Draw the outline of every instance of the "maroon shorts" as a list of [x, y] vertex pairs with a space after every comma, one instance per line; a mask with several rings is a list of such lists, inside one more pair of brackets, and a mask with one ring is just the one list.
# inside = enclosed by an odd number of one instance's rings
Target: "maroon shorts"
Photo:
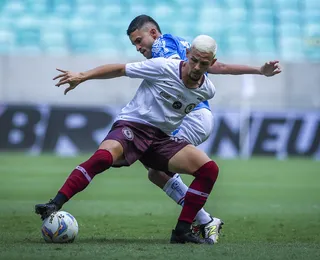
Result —
[[128, 166], [139, 160], [146, 166], [155, 169], [155, 170], [168, 171], [168, 162], [176, 153], [189, 144], [186, 140], [175, 137], [170, 137], [159, 129], [155, 127], [144, 124], [133, 122], [132, 121], [118, 120], [113, 125], [110, 131], [104, 140], [116, 140], [122, 144], [125, 161], [114, 165], [118, 167], [123, 166]]

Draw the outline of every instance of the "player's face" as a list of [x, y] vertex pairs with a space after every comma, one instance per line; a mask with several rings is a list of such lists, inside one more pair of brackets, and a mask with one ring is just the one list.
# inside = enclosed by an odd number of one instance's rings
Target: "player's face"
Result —
[[207, 72], [208, 68], [213, 65], [216, 60], [213, 56], [211, 52], [209, 53], [205, 52], [201, 52], [193, 48], [191, 48], [187, 53], [189, 68], [188, 75], [191, 80], [196, 81], [200, 80], [200, 79], [205, 72]]
[[147, 29], [136, 30], [130, 34], [129, 38], [132, 43], [141, 54], [148, 59], [152, 58], [152, 46], [156, 38], [156, 30], [154, 29], [150, 29], [150, 30], [146, 28]]

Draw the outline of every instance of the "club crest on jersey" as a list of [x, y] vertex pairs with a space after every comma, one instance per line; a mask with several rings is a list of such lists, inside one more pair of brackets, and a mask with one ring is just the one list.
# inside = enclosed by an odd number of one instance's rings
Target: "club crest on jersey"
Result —
[[133, 132], [130, 128], [126, 127], [125, 126], [122, 130], [123, 135], [127, 138], [125, 139], [132, 140], [133, 140], [134, 136]]
[[173, 136], [171, 136], [170, 139], [171, 140], [177, 143], [182, 143], [187, 141], [184, 139]]
[[180, 109], [182, 107], [182, 103], [179, 101], [175, 101], [172, 105], [173, 108], [176, 109]]
[[193, 104], [189, 104], [185, 109], [185, 113], [187, 114], [191, 112], [196, 106], [196, 104], [192, 103]]

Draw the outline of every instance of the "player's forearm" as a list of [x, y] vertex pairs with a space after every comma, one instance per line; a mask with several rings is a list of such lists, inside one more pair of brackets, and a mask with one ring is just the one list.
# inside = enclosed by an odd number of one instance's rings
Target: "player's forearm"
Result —
[[261, 70], [260, 67], [255, 67], [244, 65], [230, 64], [226, 64], [218, 62], [216, 62], [208, 69], [208, 73], [213, 74], [228, 74], [233, 75], [252, 74], [261, 74]]
[[81, 74], [83, 81], [85, 81], [93, 79], [109, 79], [118, 77], [125, 76], [125, 64], [106, 64], [108, 65], [103, 65], [95, 68], [91, 70], [84, 72], [81, 73]]

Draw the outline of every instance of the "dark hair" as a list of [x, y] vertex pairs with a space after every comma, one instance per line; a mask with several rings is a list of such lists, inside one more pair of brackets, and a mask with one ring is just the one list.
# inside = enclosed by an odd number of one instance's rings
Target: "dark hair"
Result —
[[156, 29], [161, 33], [160, 27], [159, 26], [157, 22], [151, 17], [147, 15], [140, 15], [136, 17], [131, 21], [131, 22], [127, 30], [127, 34], [129, 37], [131, 33], [138, 29], [139, 31], [145, 24], [150, 23], [156, 26]]

